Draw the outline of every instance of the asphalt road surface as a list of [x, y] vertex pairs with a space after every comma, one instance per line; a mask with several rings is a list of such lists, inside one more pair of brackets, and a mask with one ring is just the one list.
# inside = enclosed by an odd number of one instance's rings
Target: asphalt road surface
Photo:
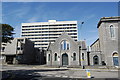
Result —
[[2, 79], [1, 80], [120, 80], [120, 79], [118, 79], [118, 71], [116, 70], [91, 70], [91, 76], [92, 74], [91, 78], [87, 78], [86, 71], [84, 70], [75, 69], [61, 68], [45, 68], [41, 67], [43, 68], [36, 66], [38, 67], [32, 66], [28, 65], [30, 66], [25, 65], [27, 66], [16, 66], [10, 65], [8, 66], [3, 66], [1, 70], [2, 74], [0, 75], [2, 75]]

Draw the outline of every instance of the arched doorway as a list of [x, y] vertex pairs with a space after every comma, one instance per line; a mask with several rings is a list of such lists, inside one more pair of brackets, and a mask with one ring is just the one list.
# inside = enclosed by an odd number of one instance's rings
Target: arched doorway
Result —
[[94, 65], [99, 65], [99, 58], [96, 54], [93, 58], [93, 61]]
[[62, 56], [62, 64], [63, 66], [68, 65], [68, 56], [65, 52]]
[[119, 54], [115, 52], [114, 54], [113, 52], [113, 62], [114, 66], [119, 66], [118, 55]]

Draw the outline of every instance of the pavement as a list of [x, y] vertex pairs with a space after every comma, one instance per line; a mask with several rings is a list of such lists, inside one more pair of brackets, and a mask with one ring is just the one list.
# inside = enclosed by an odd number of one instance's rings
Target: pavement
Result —
[[[60, 68], [53, 68], [41, 66], [29, 65], [23, 65], [25, 66], [21, 65], [18, 66], [14, 65], [4, 65], [0, 71], [2, 72], [2, 80], [8, 80], [6, 79], [13, 80], [51, 80], [49, 79], [54, 80], [71, 80], [69, 79], [74, 80], [82, 80], [80, 79], [84, 80], [82, 79], [86, 80], [90, 78], [87, 77], [86, 69], [72, 68], [68, 68], [64, 67]], [[109, 79], [114, 80], [119, 80], [118, 77], [119, 77], [118, 72], [120, 72], [116, 69], [90, 69], [91, 79], [95, 80], [95, 79], [97, 80], [101, 78], [101, 80], [105, 79], [106, 80], [106, 79], [111, 80]]]

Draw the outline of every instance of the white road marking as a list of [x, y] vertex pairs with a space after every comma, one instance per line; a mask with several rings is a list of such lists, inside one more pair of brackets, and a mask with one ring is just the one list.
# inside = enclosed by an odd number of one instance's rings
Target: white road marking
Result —
[[61, 77], [67, 78], [69, 76], [63, 76]]
[[61, 77], [61, 75], [55, 75], [55, 77]]

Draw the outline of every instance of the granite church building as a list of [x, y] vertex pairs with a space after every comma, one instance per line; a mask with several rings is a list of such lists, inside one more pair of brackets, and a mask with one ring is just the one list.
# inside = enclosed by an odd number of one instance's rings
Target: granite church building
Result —
[[71, 38], [68, 34], [64, 32], [58, 39], [56, 39], [55, 43], [50, 43], [47, 51], [47, 57], [46, 62], [47, 60], [47, 65], [56, 66], [75, 66], [86, 65], [88, 64], [87, 59], [87, 53], [86, 49], [87, 50], [86, 46], [85, 41], [76, 41]]
[[105, 17], [101, 18], [98, 24], [97, 29], [98, 27], [99, 37], [91, 46], [90, 61], [91, 65], [100, 65], [115, 66], [119, 66], [120, 64], [120, 56], [119, 58], [120, 53], [120, 51], [119, 53], [120, 48], [118, 44], [120, 43], [120, 38], [119, 34], [120, 35], [118, 30], [119, 30], [120, 17]]

